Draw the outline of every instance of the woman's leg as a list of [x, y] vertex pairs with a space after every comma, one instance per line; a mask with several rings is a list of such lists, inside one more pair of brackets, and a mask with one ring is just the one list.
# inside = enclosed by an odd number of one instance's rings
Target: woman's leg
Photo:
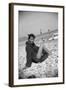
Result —
[[37, 56], [38, 60], [39, 59], [41, 58], [43, 49], [48, 53], [49, 56], [50, 52], [47, 48], [46, 48], [44, 44], [41, 44], [38, 51]]
[[37, 55], [37, 59], [40, 59], [42, 55], [43, 45], [44, 44], [41, 44], [38, 51]]

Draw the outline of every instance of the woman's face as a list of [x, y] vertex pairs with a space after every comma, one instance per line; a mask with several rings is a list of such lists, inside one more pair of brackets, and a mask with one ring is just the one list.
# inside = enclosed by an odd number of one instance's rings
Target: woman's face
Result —
[[30, 37], [29, 41], [32, 43], [34, 43], [34, 38], [32, 37]]

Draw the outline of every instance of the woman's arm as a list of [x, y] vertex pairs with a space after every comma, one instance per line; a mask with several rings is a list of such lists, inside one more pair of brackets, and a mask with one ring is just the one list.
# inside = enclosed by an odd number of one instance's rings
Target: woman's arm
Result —
[[26, 47], [26, 60], [27, 58], [26, 63], [26, 67], [30, 67], [32, 63], [32, 52], [31, 47], [27, 46]]

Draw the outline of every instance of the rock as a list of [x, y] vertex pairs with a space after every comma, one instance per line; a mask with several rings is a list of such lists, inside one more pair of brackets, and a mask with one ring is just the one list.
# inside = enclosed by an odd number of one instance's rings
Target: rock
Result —
[[27, 78], [40, 78], [53, 77], [58, 77], [58, 45], [56, 44], [58, 44], [57, 40], [53, 40], [49, 42], [49, 45], [48, 42], [45, 43], [46, 47], [52, 51], [52, 55], [49, 56], [46, 60], [41, 63], [32, 63], [32, 66], [24, 70], [22, 69], [25, 67], [26, 59], [26, 55], [25, 46], [23, 45], [24, 46], [19, 46], [19, 52], [18, 56], [19, 56], [18, 62], [19, 72], [19, 77], [20, 79]]

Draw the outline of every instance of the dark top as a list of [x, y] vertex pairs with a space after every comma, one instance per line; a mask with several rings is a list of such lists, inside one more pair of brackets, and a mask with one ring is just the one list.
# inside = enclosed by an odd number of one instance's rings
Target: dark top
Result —
[[36, 57], [39, 47], [34, 44], [36, 43], [30, 43], [32, 42], [28, 41], [26, 43], [26, 53], [27, 53], [26, 57], [27, 59], [26, 66], [29, 67], [31, 66], [32, 62], [36, 63], [41, 62], [47, 58], [48, 57], [48, 53], [44, 50], [41, 52], [43, 52], [43, 56], [39, 59], [36, 58]]

